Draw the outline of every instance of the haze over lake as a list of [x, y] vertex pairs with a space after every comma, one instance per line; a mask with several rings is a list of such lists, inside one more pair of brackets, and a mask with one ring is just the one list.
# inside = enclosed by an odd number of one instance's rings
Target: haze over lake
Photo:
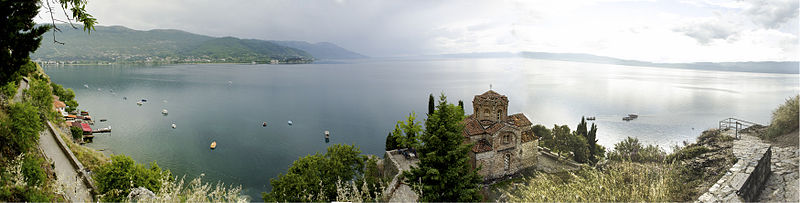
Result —
[[[657, 144], [665, 148], [686, 141], [692, 141], [705, 129], [716, 127], [718, 121], [731, 116], [768, 125], [772, 109], [800, 91], [798, 74], [774, 74], [654, 68], [512, 58], [492, 59], [369, 60], [351, 61], [333, 64], [269, 65], [216, 64], [151, 66], [143, 65], [115, 66], [46, 66], [45, 70], [53, 81], [74, 90], [81, 109], [89, 111], [96, 120], [108, 118], [108, 122], [96, 122], [94, 128], [113, 126], [114, 133], [97, 136], [89, 146], [109, 153], [126, 154], [143, 163], [157, 161], [160, 166], [171, 170], [176, 175], [193, 177], [204, 172], [207, 180], [243, 185], [246, 193], [258, 201], [261, 192], [270, 190], [268, 180], [284, 172], [297, 157], [324, 151], [327, 146], [338, 143], [358, 145], [364, 153], [382, 156], [386, 137], [397, 121], [414, 111], [423, 121], [427, 108], [428, 94], [445, 93], [451, 104], [463, 99], [466, 112], [471, 114], [473, 96], [491, 89], [509, 98], [509, 113], [524, 112], [533, 123], [552, 128], [553, 124], [576, 126], [582, 116], [597, 116], [599, 143], [609, 148], [627, 136], [636, 137], [646, 144]], [[629, 113], [638, 113], [640, 118], [630, 122], [621, 121]], [[324, 143], [323, 134], [327, 130], [331, 132], [331, 143]], [[210, 151], [209, 143], [217, 141], [217, 150]], [[136, 100], [148, 99], [144, 105], [136, 106]], [[169, 115], [162, 116], [161, 109], [169, 109]], [[290, 119], [295, 125], [286, 125]], [[169, 127], [174, 122], [178, 128]]]

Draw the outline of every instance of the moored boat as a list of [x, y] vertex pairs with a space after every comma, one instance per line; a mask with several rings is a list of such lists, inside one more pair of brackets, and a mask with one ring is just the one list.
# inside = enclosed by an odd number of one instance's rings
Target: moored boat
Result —
[[213, 141], [210, 145], [210, 149], [213, 149], [211, 150], [215, 149], [217, 144], [216, 141]]
[[162, 112], [160, 112], [164, 115], [167, 115], [168, 113], [168, 112], [166, 109], [162, 109]]
[[591, 121], [596, 120], [596, 117], [587, 117], [586, 120], [590, 120]]
[[288, 126], [289, 124], [290, 126], [294, 124], [293, 123], [290, 119], [288, 122]]

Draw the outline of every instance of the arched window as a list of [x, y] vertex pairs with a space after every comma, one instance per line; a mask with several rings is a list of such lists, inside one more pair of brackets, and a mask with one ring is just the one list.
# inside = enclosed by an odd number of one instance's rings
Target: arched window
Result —
[[501, 118], [502, 110], [498, 110], [497, 113], [497, 119], [498, 121], [502, 119]]
[[503, 143], [505, 144], [509, 144], [511, 141], [510, 135], [507, 134], [503, 136]]
[[504, 159], [505, 166], [505, 170], [509, 170], [510, 169], [511, 159], [511, 154], [505, 154]]

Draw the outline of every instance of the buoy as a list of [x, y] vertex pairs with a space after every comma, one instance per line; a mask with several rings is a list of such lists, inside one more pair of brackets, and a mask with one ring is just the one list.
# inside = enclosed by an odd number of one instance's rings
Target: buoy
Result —
[[216, 148], [216, 144], [217, 145], [215, 141], [213, 141], [210, 145], [210, 149], [212, 149], [212, 150]]

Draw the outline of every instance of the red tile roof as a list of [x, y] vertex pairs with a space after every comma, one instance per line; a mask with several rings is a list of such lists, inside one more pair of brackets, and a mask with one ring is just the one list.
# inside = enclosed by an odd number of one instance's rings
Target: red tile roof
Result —
[[502, 129], [502, 128], [506, 126], [502, 123], [498, 122], [499, 123], [495, 123], [485, 130], [487, 134], [493, 134]]
[[493, 149], [490, 143], [485, 139], [480, 139], [482, 140], [478, 140], [474, 145], [473, 144], [472, 151], [476, 153], [480, 153], [485, 152], [492, 151]]
[[66, 107], [65, 103], [57, 100], [53, 100], [55, 101], [53, 102], [55, 107], [58, 108], [62, 108]]
[[483, 127], [478, 123], [479, 122], [472, 117], [474, 116], [469, 116], [463, 121], [465, 126], [464, 127], [464, 133], [463, 133], [465, 137], [482, 134], [487, 132], [483, 129]]
[[518, 113], [507, 117], [515, 126], [520, 127], [525, 127], [533, 125], [523, 113]]

